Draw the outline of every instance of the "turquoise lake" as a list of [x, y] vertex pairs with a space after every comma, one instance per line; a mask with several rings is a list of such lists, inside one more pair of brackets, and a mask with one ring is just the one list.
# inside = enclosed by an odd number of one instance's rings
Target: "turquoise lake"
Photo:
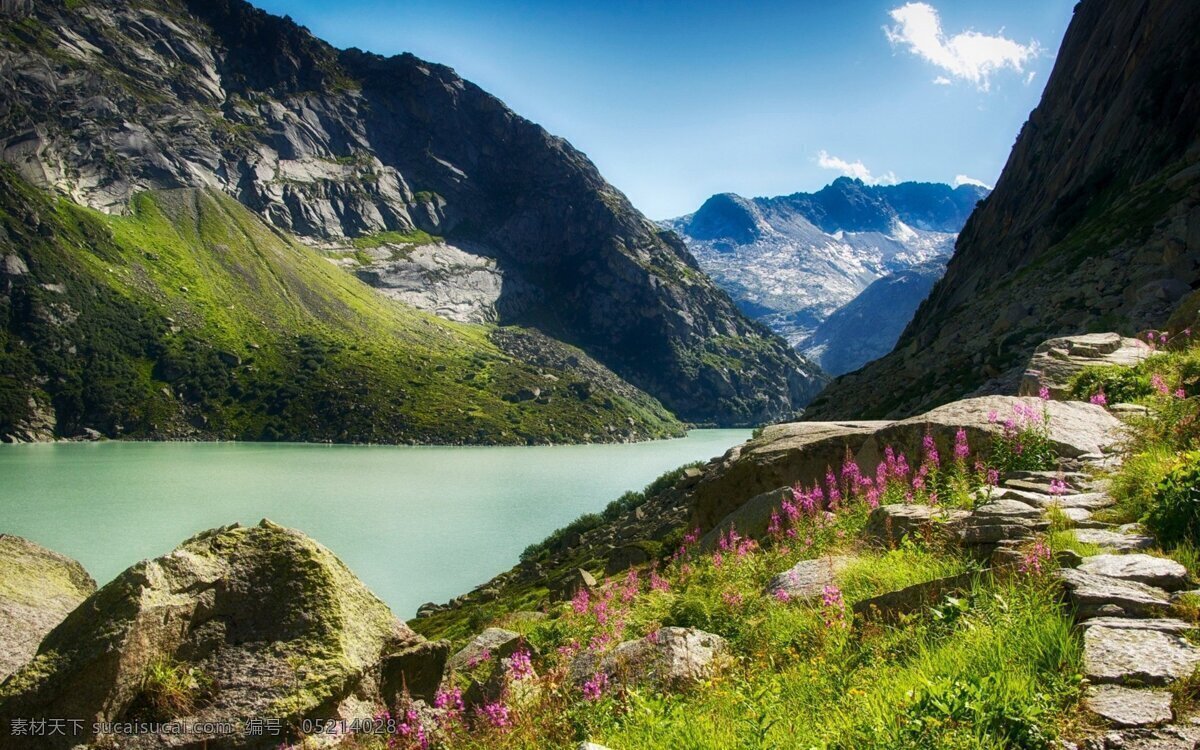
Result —
[[625, 445], [510, 447], [415, 447], [237, 443], [125, 443], [0, 445], [0, 532], [19, 535], [79, 560], [101, 585], [137, 561], [162, 555], [199, 530], [233, 523], [252, 524], [264, 518], [301, 530], [331, 549], [402, 618], [410, 618], [423, 601], [441, 602], [465, 592], [515, 564], [522, 549], [585, 512], [597, 512], [627, 489], [640, 489], [663, 472], [687, 462], [711, 458], [749, 437], [749, 430], [693, 430], [686, 438]]

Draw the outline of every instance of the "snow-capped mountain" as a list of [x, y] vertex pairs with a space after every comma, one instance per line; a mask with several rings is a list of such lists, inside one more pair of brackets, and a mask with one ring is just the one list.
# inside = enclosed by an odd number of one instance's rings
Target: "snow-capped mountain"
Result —
[[[809, 351], [827, 371], [837, 375], [889, 351], [896, 336], [870, 336], [871, 341], [853, 342], [854, 353], [841, 351], [842, 341], [824, 339], [819, 343], [810, 340], [818, 326], [877, 280], [915, 267], [936, 268], [952, 253], [956, 236], [973, 208], [989, 192], [982, 187], [910, 182], [886, 186], [869, 185], [843, 176], [818, 192], [749, 199], [730, 193], [714, 195], [694, 213], [662, 223], [682, 236], [704, 270], [723, 287], [743, 310], [770, 326], [802, 351]], [[903, 314], [896, 337], [920, 302], [919, 297], [891, 309], [857, 310], [856, 317]], [[924, 295], [929, 288], [921, 284], [901, 284], [895, 290]], [[885, 295], [889, 305], [900, 302], [892, 295]]]

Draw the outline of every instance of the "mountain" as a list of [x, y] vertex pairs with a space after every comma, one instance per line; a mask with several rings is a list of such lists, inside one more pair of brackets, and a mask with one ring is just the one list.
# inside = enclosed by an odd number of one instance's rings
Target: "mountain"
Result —
[[[769, 331], [747, 319], [697, 265], [680, 239], [650, 223], [572, 145], [513, 113], [504, 104], [447, 68], [406, 55], [384, 58], [357, 50], [335, 50], [286, 18], [273, 17], [239, 0], [170, 0], [155, 4], [88, 0], [66, 3], [5, 2], [0, 48], [0, 154], [18, 179], [110, 216], [128, 213], [135, 197], [149, 190], [200, 189], [233, 197], [289, 243], [294, 239], [384, 292], [408, 311], [417, 306], [446, 318], [485, 326], [469, 335], [537, 368], [544, 348], [520, 336], [490, 336], [491, 329], [513, 327], [584, 352], [594, 366], [651, 395], [682, 420], [730, 425], [751, 424], [791, 414], [821, 388], [823, 375]], [[49, 373], [35, 367], [24, 382], [40, 402], [57, 400]], [[10, 348], [27, 345], [17, 323], [10, 322]], [[356, 321], [344, 322], [352, 338], [368, 333]], [[68, 241], [60, 247], [76, 254], [88, 251]], [[230, 354], [248, 357], [244, 343]]]
[[1022, 129], [994, 191], [972, 215], [960, 235], [946, 273], [922, 305], [890, 354], [831, 384], [805, 416], [831, 418], [907, 415], [970, 393], [1014, 392], [1021, 370], [1038, 343], [1054, 336], [1109, 330], [1130, 334], [1161, 326], [1182, 297], [1200, 286], [1200, 32], [1200, 4], [1157, 0], [1122, 3], [1080, 2], [1040, 102]]
[[[861, 340], [816, 341], [811, 338], [822, 322], [878, 279], [949, 255], [956, 234], [986, 190], [969, 184], [954, 188], [941, 184], [907, 182], [891, 186], [870, 185], [844, 176], [817, 192], [750, 200], [731, 193], [712, 196], [694, 213], [663, 223], [682, 235], [703, 269], [728, 291], [742, 310], [771, 327], [833, 374], [845, 372], [846, 363], [875, 358], [889, 351], [894, 341], [872, 330]], [[895, 285], [893, 297], [920, 290], [916, 285]], [[894, 300], [902, 309], [915, 309], [921, 298]], [[872, 314], [893, 317], [893, 309], [879, 308]], [[842, 351], [843, 344], [856, 351]]]
[[839, 308], [817, 326], [804, 342], [807, 352], [817, 360], [828, 373], [837, 374], [853, 371], [891, 350], [916, 310], [945, 271], [946, 258], [937, 257], [889, 274], [874, 281], [849, 302]]

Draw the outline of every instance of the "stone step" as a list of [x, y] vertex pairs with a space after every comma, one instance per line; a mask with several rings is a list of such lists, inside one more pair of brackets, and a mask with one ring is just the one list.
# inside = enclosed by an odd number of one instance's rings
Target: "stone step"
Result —
[[1190, 675], [1200, 663], [1200, 650], [1179, 635], [1156, 630], [1099, 627], [1088, 627], [1084, 634], [1084, 675], [1095, 684], [1115, 684], [1131, 686], [1164, 686]]
[[1059, 495], [1021, 490], [1010, 488], [992, 488], [987, 496], [989, 502], [1007, 499], [1016, 500], [1042, 509], [1055, 505], [1061, 508], [1083, 508], [1089, 510], [1095, 510], [1115, 505], [1115, 500], [1107, 494], [1102, 492], [1095, 492]]
[[1089, 618], [1081, 624], [1085, 627], [1104, 627], [1120, 629], [1153, 630], [1174, 633], [1183, 633], [1196, 629], [1195, 625], [1186, 621], [1174, 618], [1148, 618], [1106, 617]]
[[1171, 604], [1167, 592], [1144, 584], [1112, 578], [1069, 568], [1061, 568], [1055, 575], [1063, 582], [1066, 599], [1074, 607], [1077, 619], [1082, 620], [1100, 616], [1146, 617], [1159, 614]]
[[1184, 566], [1170, 559], [1142, 553], [1107, 554], [1085, 557], [1078, 570], [1111, 578], [1140, 583], [1170, 591], [1182, 590], [1188, 586], [1188, 572]]
[[1118, 530], [1083, 528], [1077, 528], [1072, 532], [1077, 541], [1121, 552], [1131, 552], [1150, 548], [1155, 545], [1155, 540], [1151, 537], [1134, 533], [1124, 533]]
[[1129, 728], [1155, 725], [1171, 721], [1173, 717], [1171, 706], [1172, 695], [1169, 691], [1156, 689], [1131, 688], [1118, 685], [1097, 685], [1089, 688], [1084, 702], [1090, 710], [1106, 720], [1110, 725], [1120, 728]]

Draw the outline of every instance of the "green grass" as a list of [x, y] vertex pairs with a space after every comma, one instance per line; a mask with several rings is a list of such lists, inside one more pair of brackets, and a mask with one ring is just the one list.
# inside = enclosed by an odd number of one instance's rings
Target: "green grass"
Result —
[[[148, 438], [194, 436], [229, 439], [364, 442], [534, 443], [618, 439], [624, 436], [661, 437], [678, 434], [681, 425], [650, 396], [631, 399], [600, 390], [583, 399], [571, 387], [580, 377], [556, 371], [557, 381], [501, 352], [489, 339], [490, 327], [449, 322], [386, 298], [308, 248], [275, 231], [231, 198], [215, 192], [184, 190], [138, 194], [129, 216], [108, 216], [44, 195], [6, 170], [0, 176], [0, 224], [5, 230], [0, 255], [16, 254], [31, 270], [0, 302], [0, 436], [31, 415], [30, 401], [53, 405], [59, 435], [90, 426], [109, 436]], [[540, 387], [542, 399], [520, 402], [511, 398], [520, 388]], [[39, 226], [30, 226], [29, 214], [39, 216]]]
[[375, 248], [389, 244], [413, 244], [418, 245], [431, 244], [442, 241], [442, 237], [434, 236], [417, 228], [407, 232], [391, 231], [377, 233], [354, 238], [352, 242], [355, 248], [362, 250]]

